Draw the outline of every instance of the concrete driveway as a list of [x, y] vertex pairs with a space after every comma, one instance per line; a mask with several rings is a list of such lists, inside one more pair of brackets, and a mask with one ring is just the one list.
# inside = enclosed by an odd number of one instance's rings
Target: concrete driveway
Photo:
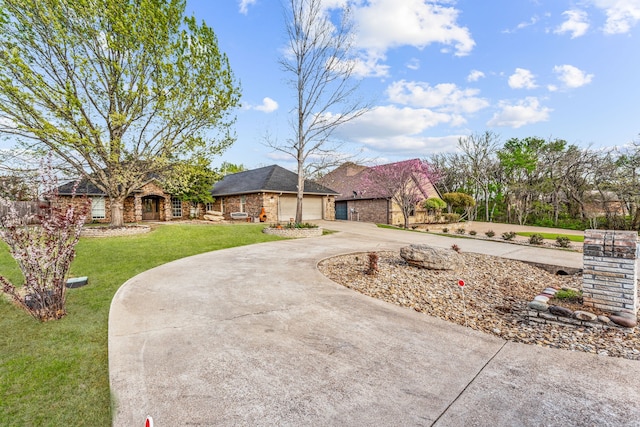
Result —
[[[638, 362], [512, 343], [362, 295], [331, 282], [318, 272], [315, 264], [325, 257], [356, 251], [397, 249], [410, 242], [422, 242], [449, 248], [452, 238], [377, 228], [373, 225], [335, 222], [326, 226], [346, 231], [323, 237], [275, 242], [213, 252], [179, 260], [142, 273], [123, 284], [112, 302], [109, 323], [109, 362], [115, 426], [142, 426], [147, 415], [153, 416], [156, 426], [318, 425], [381, 426], [428, 425], [448, 426], [581, 425], [637, 425], [640, 418], [640, 366]], [[455, 243], [470, 252], [480, 252], [521, 259], [544, 258], [561, 263], [579, 263], [581, 254], [497, 243], [455, 239]]]

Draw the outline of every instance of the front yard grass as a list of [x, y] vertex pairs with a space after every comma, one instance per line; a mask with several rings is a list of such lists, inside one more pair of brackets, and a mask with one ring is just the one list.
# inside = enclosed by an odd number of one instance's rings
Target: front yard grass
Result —
[[542, 235], [544, 239], [552, 240], [556, 240], [556, 238], [560, 236], [563, 237], [567, 237], [570, 241], [577, 242], [584, 242], [584, 235], [559, 234], [555, 233], [551, 233], [529, 232], [517, 232], [516, 234], [520, 236], [529, 237], [534, 234], [538, 234]]
[[[261, 232], [263, 224], [223, 225], [168, 224], [158, 226], [149, 233], [135, 236], [104, 238], [82, 238], [77, 247], [77, 256], [71, 266], [70, 276], [89, 276], [89, 286], [67, 290], [67, 316], [60, 320], [40, 323], [2, 297], [0, 301], [0, 426], [111, 426], [107, 344], [108, 315], [111, 301], [116, 291], [125, 281], [139, 273], [176, 259], [210, 251], [280, 239]], [[4, 243], [0, 241], [0, 274], [8, 278], [14, 283], [22, 283], [22, 276]]]

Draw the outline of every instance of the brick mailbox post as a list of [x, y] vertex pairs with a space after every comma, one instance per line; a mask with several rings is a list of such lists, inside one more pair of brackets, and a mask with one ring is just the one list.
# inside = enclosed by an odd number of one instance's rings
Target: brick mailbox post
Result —
[[622, 310], [629, 310], [634, 313], [638, 313], [638, 293], [637, 289], [638, 269], [638, 232], [632, 231], [585, 230], [583, 265], [583, 304], [611, 312], [618, 312]]

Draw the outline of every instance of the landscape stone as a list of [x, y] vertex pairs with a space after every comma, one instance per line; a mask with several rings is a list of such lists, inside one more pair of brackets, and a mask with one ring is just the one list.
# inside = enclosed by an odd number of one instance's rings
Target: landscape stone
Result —
[[601, 316], [598, 316], [598, 321], [604, 324], [609, 324], [611, 321], [609, 317], [603, 315], [599, 315]]
[[549, 297], [542, 295], [536, 295], [538, 296], [534, 297], [534, 301], [538, 301], [540, 302], [547, 303], [549, 301]]
[[577, 319], [585, 321], [596, 321], [598, 316], [594, 314], [586, 311], [575, 311], [573, 316]]
[[547, 294], [554, 295], [557, 293], [557, 290], [552, 288], [545, 288], [543, 291], [543, 293]]
[[528, 307], [534, 310], [543, 312], [548, 310], [549, 307], [548, 304], [538, 301], [535, 301], [535, 300], [528, 303]]
[[458, 253], [452, 250], [432, 247], [424, 244], [414, 244], [401, 248], [400, 255], [408, 264], [413, 266], [433, 270], [453, 270], [461, 268], [464, 265], [462, 259]]
[[572, 317], [574, 313], [573, 311], [567, 308], [559, 306], [551, 305], [553, 306], [549, 306], [549, 312], [555, 315], [565, 317]]
[[632, 319], [628, 317], [617, 316], [615, 315], [610, 315], [609, 317], [612, 322], [618, 325], [625, 327], [632, 328], [636, 326], [637, 325], [637, 321], [636, 319]]
[[613, 313], [615, 315], [620, 317], [624, 317], [632, 319], [637, 319], [637, 315], [632, 311], [630, 310], [622, 309], [618, 311]]

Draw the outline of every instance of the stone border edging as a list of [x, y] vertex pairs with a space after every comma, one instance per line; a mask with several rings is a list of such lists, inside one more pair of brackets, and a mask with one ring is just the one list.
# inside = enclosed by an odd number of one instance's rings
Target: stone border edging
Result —
[[324, 230], [320, 227], [316, 228], [281, 228], [265, 227], [262, 232], [266, 234], [280, 236], [280, 237], [297, 238], [301, 238], [322, 236]]
[[135, 225], [133, 226], [128, 226], [115, 228], [105, 227], [83, 227], [81, 231], [81, 237], [111, 237], [126, 236], [142, 234], [149, 232], [151, 230], [151, 226], [141, 225]]

